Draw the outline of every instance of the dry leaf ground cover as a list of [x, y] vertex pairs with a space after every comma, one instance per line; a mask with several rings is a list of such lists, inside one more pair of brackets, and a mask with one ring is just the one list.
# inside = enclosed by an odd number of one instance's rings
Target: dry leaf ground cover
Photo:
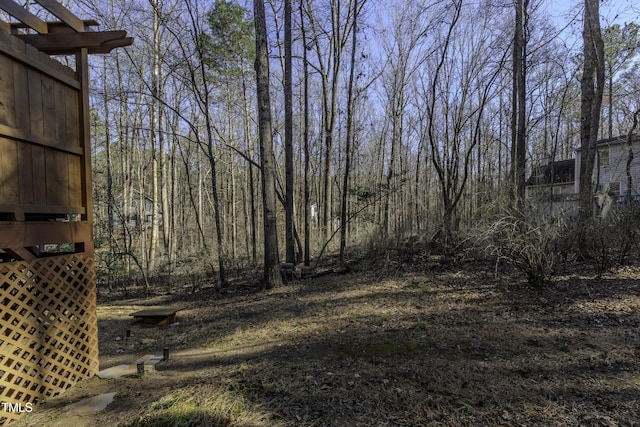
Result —
[[[99, 306], [101, 368], [131, 362], [146, 353], [161, 354], [163, 345], [170, 346], [171, 360], [143, 378], [85, 381], [61, 396], [44, 404], [20, 423], [24, 425], [153, 426], [173, 425], [214, 426], [625, 426], [640, 425], [640, 270], [625, 269], [598, 280], [576, 275], [555, 277], [553, 283], [541, 289], [532, 289], [518, 276], [495, 277], [491, 270], [475, 265], [451, 265], [434, 269], [400, 266], [391, 272], [367, 268], [300, 281], [272, 291], [258, 292], [254, 282], [238, 282], [225, 294], [206, 287], [195, 293], [186, 293], [175, 287], [172, 294], [142, 298], [102, 296]], [[134, 323], [128, 314], [147, 305], [174, 305], [184, 308], [174, 325], [160, 327]], [[70, 418], [65, 415], [65, 405], [79, 398], [113, 390], [118, 393], [113, 403], [97, 415]], [[132, 338], [123, 340], [125, 329], [131, 329]]]

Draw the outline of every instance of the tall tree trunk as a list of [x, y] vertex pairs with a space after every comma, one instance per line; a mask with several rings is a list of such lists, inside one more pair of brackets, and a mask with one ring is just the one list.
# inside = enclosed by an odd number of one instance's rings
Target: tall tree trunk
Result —
[[272, 131], [272, 120], [270, 106], [269, 83], [269, 67], [265, 7], [262, 0], [254, 0], [255, 37], [256, 41], [256, 58], [255, 63], [257, 94], [258, 121], [261, 161], [264, 233], [264, 261], [263, 288], [270, 289], [282, 284], [279, 269], [279, 257], [276, 214], [276, 184], [275, 157], [273, 152]]
[[343, 267], [346, 265], [344, 256], [346, 247], [347, 225], [348, 210], [347, 199], [349, 184], [349, 178], [351, 163], [351, 146], [354, 138], [353, 119], [354, 110], [353, 91], [355, 67], [355, 62], [357, 43], [357, 26], [358, 0], [353, 0], [353, 12], [352, 45], [350, 70], [348, 86], [347, 115], [347, 131], [345, 147], [345, 170], [343, 178], [343, 185], [341, 205], [340, 244], [339, 257], [340, 263]]
[[580, 133], [581, 141], [580, 166], [579, 223], [584, 224], [593, 214], [593, 172], [597, 150], [597, 144], [603, 94], [604, 78], [604, 45], [601, 32], [599, 10], [599, 0], [585, 0], [584, 24], [583, 31], [584, 55], [584, 66], [581, 84], [582, 95], [581, 100], [581, 126]]
[[526, 45], [527, 9], [529, 0], [517, 0], [513, 51], [513, 76], [512, 121], [512, 171], [514, 182], [514, 207], [521, 213], [524, 204], [525, 192], [526, 140], [526, 103]]
[[284, 3], [284, 73], [285, 119], [285, 200], [286, 258], [287, 263], [295, 263], [294, 214], [294, 176], [293, 153], [293, 115], [292, 76], [292, 32], [291, 28], [292, 14], [292, 9], [291, 0], [285, 0]]
[[[255, 203], [255, 192], [254, 183], [253, 166], [249, 161], [247, 165], [248, 171], [248, 180], [250, 203], [250, 209], [251, 251], [251, 258], [254, 267], [257, 263], [257, 249], [256, 226], [256, 219], [254, 214], [256, 210]], [[247, 153], [251, 159], [253, 156], [252, 135], [250, 123], [249, 103], [247, 98], [246, 77], [243, 66], [242, 88], [243, 92], [244, 116], [245, 135], [247, 147]]]
[[[153, 59], [151, 83], [152, 100], [151, 101], [151, 114], [150, 133], [152, 165], [152, 174], [151, 179], [152, 183], [151, 210], [151, 229], [149, 243], [149, 251], [147, 263], [147, 274], [151, 273], [155, 267], [157, 243], [159, 231], [158, 222], [159, 184], [158, 180], [159, 176], [157, 136], [158, 132], [158, 104], [159, 82], [160, 56], [160, 31], [159, 16], [160, 4], [158, 0], [152, 1], [153, 13]], [[146, 208], [140, 214], [146, 217]]]
[[309, 137], [309, 67], [307, 53], [307, 42], [302, 2], [300, 2], [300, 9], [301, 29], [303, 45], [304, 93], [304, 113], [303, 133], [304, 155], [304, 247], [304, 266], [310, 266], [310, 188], [309, 183], [310, 161]]

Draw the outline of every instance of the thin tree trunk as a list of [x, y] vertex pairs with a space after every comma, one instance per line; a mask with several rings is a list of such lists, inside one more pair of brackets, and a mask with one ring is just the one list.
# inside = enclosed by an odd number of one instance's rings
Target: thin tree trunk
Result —
[[[151, 179], [152, 183], [151, 208], [151, 230], [149, 242], [149, 251], [147, 263], [147, 274], [150, 274], [155, 269], [156, 253], [159, 228], [157, 218], [158, 218], [159, 188], [158, 176], [159, 174], [157, 146], [158, 122], [158, 106], [159, 84], [160, 56], [160, 36], [159, 13], [160, 4], [157, 0], [153, 0], [152, 4], [153, 10], [153, 59], [151, 83], [152, 100], [151, 101], [151, 114], [150, 133], [152, 165], [152, 174]], [[146, 216], [146, 210], [142, 213]]]
[[579, 221], [583, 225], [593, 215], [593, 172], [597, 150], [597, 143], [600, 119], [604, 80], [604, 46], [600, 27], [599, 0], [585, 0], [584, 24], [583, 31], [584, 53], [584, 66], [581, 87], [582, 94], [581, 103], [581, 126], [580, 133], [581, 137], [580, 170]]
[[349, 190], [349, 178], [351, 163], [351, 145], [354, 138], [353, 119], [354, 110], [353, 91], [355, 68], [355, 62], [357, 43], [357, 28], [358, 0], [354, 0], [353, 7], [353, 11], [352, 46], [350, 70], [348, 86], [347, 115], [347, 131], [345, 147], [345, 170], [343, 178], [343, 185], [341, 205], [340, 245], [339, 256], [340, 264], [344, 267], [346, 264], [345, 259], [345, 255], [347, 231], [347, 218], [348, 214], [347, 197]]
[[293, 110], [292, 81], [292, 31], [291, 27], [292, 15], [292, 9], [291, 0], [284, 0], [284, 69], [285, 135], [284, 141], [285, 147], [285, 206], [286, 262], [295, 264], [294, 213], [294, 176], [293, 153]]
[[275, 157], [273, 152], [272, 131], [272, 122], [270, 106], [269, 83], [269, 64], [265, 10], [264, 3], [259, 0], [254, 0], [255, 33], [256, 41], [256, 58], [255, 62], [258, 112], [258, 122], [260, 145], [262, 185], [264, 232], [264, 261], [263, 288], [269, 289], [282, 285], [279, 268], [279, 255], [277, 234]]
[[303, 46], [304, 91], [304, 116], [303, 133], [304, 155], [304, 247], [304, 266], [310, 266], [310, 189], [309, 183], [310, 161], [309, 138], [309, 69], [307, 54], [307, 42], [302, 2], [300, 2], [300, 11], [301, 27]]

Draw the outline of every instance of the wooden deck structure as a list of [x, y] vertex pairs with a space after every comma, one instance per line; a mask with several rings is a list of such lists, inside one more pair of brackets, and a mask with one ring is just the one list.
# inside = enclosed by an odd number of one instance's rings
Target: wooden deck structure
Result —
[[[35, 0], [27, 10], [12, 0], [0, 0], [0, 322], [0, 401], [12, 404], [0, 412], [0, 425], [6, 424], [46, 397], [55, 396], [81, 379], [95, 375], [98, 366], [96, 299], [92, 224], [91, 169], [88, 92], [88, 54], [107, 53], [113, 48], [132, 44], [124, 31], [89, 31], [97, 22], [81, 20], [55, 0]], [[75, 69], [63, 65], [51, 55], [71, 55]]]

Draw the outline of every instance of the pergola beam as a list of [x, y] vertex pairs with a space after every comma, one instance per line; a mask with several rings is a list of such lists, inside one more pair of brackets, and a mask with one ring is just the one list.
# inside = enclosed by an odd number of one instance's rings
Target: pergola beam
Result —
[[14, 2], [13, 0], [0, 0], [0, 8], [10, 15], [14, 17], [40, 34], [48, 34], [48, 24], [42, 20]]
[[17, 35], [20, 39], [34, 46], [38, 49], [50, 55], [69, 55], [74, 53], [77, 48], [87, 48], [90, 53], [107, 53], [116, 48], [130, 45], [133, 41], [131, 37], [126, 37], [126, 31], [105, 31], [103, 32], [85, 32], [77, 33], [73, 32], [63, 33], [52, 33], [45, 35], [33, 34]]
[[54, 0], [35, 0], [42, 6], [55, 16], [74, 30], [78, 32], [84, 32], [85, 30], [84, 22], [76, 16], [70, 11], [61, 4]]

